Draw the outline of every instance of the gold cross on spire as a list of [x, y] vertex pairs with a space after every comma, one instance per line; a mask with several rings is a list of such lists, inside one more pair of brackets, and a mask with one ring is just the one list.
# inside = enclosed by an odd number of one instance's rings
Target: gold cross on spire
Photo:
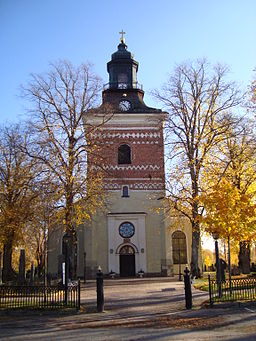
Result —
[[120, 39], [121, 43], [125, 43], [124, 33], [125, 34], [127, 33], [123, 31], [123, 28], [121, 32], [118, 33], [121, 34], [121, 38]]

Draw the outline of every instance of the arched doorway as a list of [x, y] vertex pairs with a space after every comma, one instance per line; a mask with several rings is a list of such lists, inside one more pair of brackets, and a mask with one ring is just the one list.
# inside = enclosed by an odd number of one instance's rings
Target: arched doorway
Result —
[[173, 263], [176, 264], [186, 264], [187, 262], [187, 253], [186, 236], [184, 232], [180, 231], [175, 231], [172, 235], [172, 243], [173, 259]]
[[135, 251], [133, 247], [129, 245], [124, 245], [120, 250], [120, 277], [128, 277], [135, 276]]

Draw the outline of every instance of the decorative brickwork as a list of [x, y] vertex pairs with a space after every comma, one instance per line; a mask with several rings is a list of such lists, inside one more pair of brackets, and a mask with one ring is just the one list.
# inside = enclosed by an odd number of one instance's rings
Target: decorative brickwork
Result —
[[[105, 126], [104, 131], [95, 132], [89, 135], [93, 144], [97, 143], [102, 160], [100, 164], [92, 160], [88, 160], [91, 164], [90, 168], [93, 172], [104, 169], [104, 188], [110, 190], [120, 190], [124, 184], [129, 186], [130, 190], [164, 190], [164, 159], [162, 126], [158, 126], [157, 130], [154, 124], [151, 130], [144, 131], [142, 127], [138, 126], [136, 130], [125, 131], [117, 130], [116, 127], [109, 126]], [[128, 145], [131, 150], [131, 164], [118, 164], [118, 148], [124, 144]], [[127, 113], [127, 124], [134, 129], [135, 124], [132, 119]]]

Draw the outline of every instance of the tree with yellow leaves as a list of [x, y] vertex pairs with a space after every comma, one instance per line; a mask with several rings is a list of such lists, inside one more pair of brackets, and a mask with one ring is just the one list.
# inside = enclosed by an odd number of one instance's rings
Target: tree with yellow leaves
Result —
[[[88, 180], [87, 165], [87, 153], [97, 153], [97, 145], [87, 147], [87, 135], [91, 129], [87, 129], [85, 117], [88, 111], [97, 105], [101, 87], [101, 81], [93, 72], [90, 65], [81, 65], [77, 67], [72, 66], [70, 62], [60, 61], [51, 65], [51, 70], [45, 75], [33, 74], [31, 82], [24, 89], [24, 94], [32, 103], [32, 114], [30, 125], [32, 138], [26, 151], [29, 156], [38, 161], [54, 181], [58, 188], [57, 215], [59, 219], [59, 225], [63, 225], [63, 229], [70, 241], [71, 266], [74, 270], [73, 275], [76, 275], [76, 226], [89, 218], [93, 211], [103, 203], [103, 194], [101, 181], [102, 177], [100, 172], [94, 173]], [[102, 156], [98, 155], [98, 161]]]
[[191, 271], [193, 276], [200, 276], [200, 270], [198, 264], [198, 259], [200, 239], [200, 231], [199, 218], [202, 212], [199, 202], [199, 198], [201, 191], [200, 185], [203, 170], [209, 154], [211, 154], [216, 145], [222, 140], [222, 137], [231, 124], [229, 120], [229, 111], [234, 107], [239, 104], [240, 98], [238, 90], [236, 86], [233, 82], [229, 82], [225, 79], [228, 71], [226, 67], [219, 64], [212, 67], [208, 64], [206, 60], [198, 60], [195, 62], [185, 63], [177, 66], [174, 72], [163, 87], [163, 91], [155, 91], [156, 98], [162, 102], [168, 112], [165, 129], [166, 143], [168, 162], [171, 165], [167, 171], [167, 187], [168, 195], [175, 209], [184, 215], [190, 220], [192, 229], [192, 248]]
[[26, 135], [20, 127], [16, 126], [11, 126], [0, 129], [0, 242], [3, 246], [3, 280], [6, 281], [12, 280], [16, 277], [12, 267], [12, 256], [13, 248], [18, 245], [20, 241], [24, 240], [24, 232], [27, 226], [32, 219], [34, 212], [35, 203], [38, 195], [38, 191], [35, 180], [40, 170], [37, 169], [37, 165], [22, 151], [22, 146], [26, 145]]
[[[211, 184], [217, 183], [224, 176], [232, 185], [238, 189], [241, 194], [248, 194], [252, 200], [255, 196], [256, 182], [256, 144], [253, 127], [254, 127], [254, 123], [248, 118], [240, 121], [236, 127], [230, 127], [227, 131], [223, 140], [216, 150], [216, 154], [218, 155], [218, 162], [217, 162], [212, 159], [210, 164], [204, 171], [204, 181], [208, 183], [208, 187], [211, 187]], [[250, 272], [250, 240], [240, 240], [239, 264], [244, 273]]]
[[205, 209], [204, 213], [201, 218], [201, 223], [207, 233], [214, 234], [218, 234], [219, 238], [222, 238], [228, 240], [229, 268], [230, 271], [230, 240], [232, 239], [236, 241], [249, 240], [255, 237], [256, 210], [256, 206], [251, 195], [242, 193], [237, 187], [224, 178], [222, 178], [219, 182], [214, 185], [210, 193], [204, 194], [201, 195], [200, 199]]

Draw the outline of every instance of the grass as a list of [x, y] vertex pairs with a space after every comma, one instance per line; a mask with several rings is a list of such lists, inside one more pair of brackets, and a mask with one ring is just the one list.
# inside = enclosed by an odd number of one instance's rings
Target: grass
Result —
[[195, 286], [193, 287], [199, 290], [206, 291], [208, 292], [209, 290], [209, 283], [208, 278], [197, 278], [199, 279], [195, 279], [195, 281], [193, 285]]
[[[231, 292], [230, 290], [228, 278], [228, 274], [226, 274], [226, 282], [222, 289], [222, 293], [221, 297], [218, 297], [218, 289], [216, 284], [213, 289], [214, 290], [213, 295], [213, 301], [217, 302], [232, 301], [255, 301], [256, 297], [255, 296], [255, 284], [250, 284], [248, 283], [244, 286], [242, 281], [236, 282], [236, 284], [232, 285]], [[203, 277], [195, 280], [194, 285], [195, 288], [204, 291], [209, 292], [209, 288], [208, 275], [207, 277]], [[255, 278], [255, 274], [251, 274], [247, 275], [232, 276], [232, 280], [239, 279], [241, 280], [246, 279]], [[215, 279], [215, 274], [210, 277]]]
[[[201, 278], [195, 279], [194, 286], [196, 289], [204, 291], [209, 291], [209, 287], [208, 276], [210, 274], [212, 279], [215, 279], [216, 277], [216, 273], [214, 272], [205, 272], [203, 277]], [[232, 276], [232, 279], [242, 279], [251, 278], [255, 278], [255, 273], [251, 273], [247, 275], [243, 274], [234, 276]], [[228, 281], [228, 273], [226, 273], [226, 281]]]

